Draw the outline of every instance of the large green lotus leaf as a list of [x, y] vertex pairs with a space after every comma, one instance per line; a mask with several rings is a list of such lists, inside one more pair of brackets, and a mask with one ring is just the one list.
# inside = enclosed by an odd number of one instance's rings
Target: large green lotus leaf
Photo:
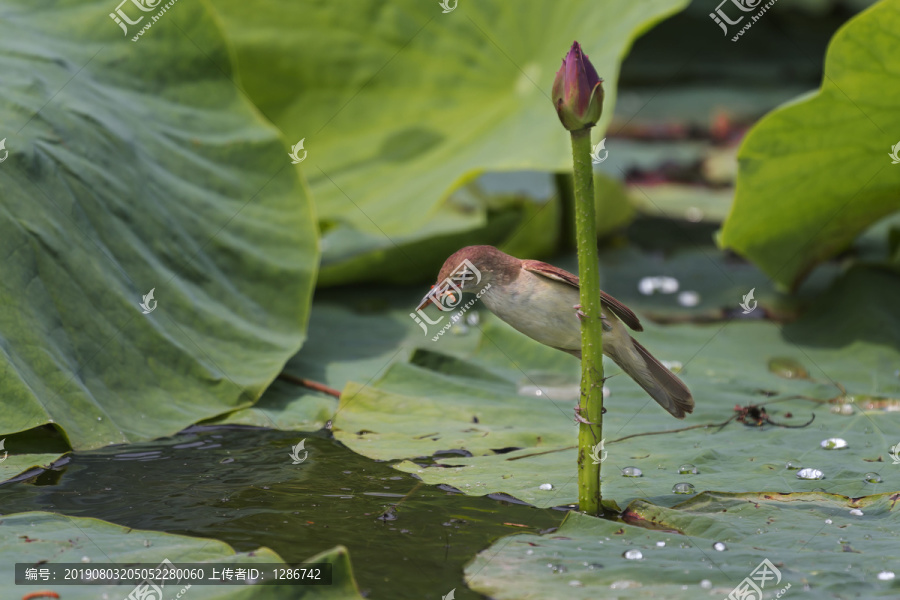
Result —
[[[339, 389], [352, 379], [365, 382], [377, 378], [392, 362], [408, 360], [421, 336], [408, 314], [415, 306], [416, 299], [393, 292], [375, 291], [362, 295], [354, 290], [343, 290], [338, 292], [322, 292], [313, 305], [307, 340], [300, 352], [289, 360], [284, 370], [287, 374], [312, 380]], [[254, 407], [239, 410], [217, 419], [216, 423], [242, 424], [283, 429], [318, 430], [334, 415], [338, 403], [336, 399], [280, 379], [274, 382]]]
[[[613, 365], [608, 366], [610, 396], [603, 425], [608, 456], [603, 466], [605, 497], [622, 504], [639, 497], [670, 506], [684, 497], [672, 493], [675, 483], [691, 483], [697, 490], [794, 492], [818, 489], [854, 497], [900, 488], [900, 474], [884, 464], [891, 446], [900, 442], [900, 416], [890, 410], [900, 403], [900, 382], [895, 373], [900, 354], [895, 345], [900, 325], [890, 300], [900, 289], [900, 279], [886, 271], [859, 268], [851, 271], [822, 298], [817, 308], [786, 328], [767, 322], [738, 322], [660, 327], [647, 323], [639, 338], [659, 359], [683, 363], [682, 376], [696, 397], [696, 411], [682, 422], [674, 420]], [[447, 483], [474, 495], [503, 492], [543, 507], [576, 501], [573, 405], [577, 396], [577, 360], [540, 346], [493, 319], [485, 319], [480, 346], [468, 355], [435, 349], [413, 356], [414, 365], [396, 364], [377, 382], [347, 385], [334, 423], [336, 437], [355, 451], [380, 460], [405, 460], [397, 468], [417, 474], [429, 483]], [[797, 426], [817, 416], [807, 428], [756, 427], [732, 422], [723, 430], [713, 427], [615, 441], [626, 436], [722, 422], [734, 414], [734, 407], [797, 396], [807, 396], [769, 406], [772, 421]], [[860, 294], [870, 300], [856, 320], [836, 319]], [[823, 480], [800, 480], [787, 462], [824, 471]], [[836, 383], [847, 389], [845, 412], [832, 412], [832, 405], [816, 403], [843, 395]], [[845, 450], [825, 450], [820, 442], [837, 436], [849, 442]], [[622, 477], [624, 467], [639, 467], [644, 477]], [[699, 474], [679, 474], [679, 467], [687, 462], [697, 467]], [[880, 472], [882, 484], [864, 481], [867, 472]], [[415, 459], [434, 456], [436, 465]], [[451, 451], [458, 456], [446, 457], [437, 451]]]
[[[779, 496], [703, 494], [672, 509], [661, 509], [645, 502], [634, 502], [626, 512], [625, 523], [589, 517], [576, 512], [569, 513], [558, 531], [546, 535], [523, 534], [504, 538], [478, 555], [466, 569], [467, 584], [473, 589], [498, 600], [553, 598], [592, 599], [603, 596], [624, 599], [663, 598], [670, 600], [693, 600], [697, 598], [725, 598], [766, 559], [779, 571], [763, 584], [764, 598], [775, 598], [780, 591], [790, 586], [781, 596], [807, 598], [896, 598], [896, 583], [878, 579], [880, 571], [896, 571], [895, 541], [898, 531], [897, 495], [883, 494], [856, 502], [844, 497], [818, 493]], [[864, 516], [849, 515], [850, 507], [861, 507]], [[641, 559], [625, 558], [628, 551], [641, 553]], [[719, 541], [725, 545], [724, 551], [713, 548]]]
[[69, 451], [69, 446], [58, 430], [50, 426], [43, 426], [34, 429], [17, 433], [0, 439], [0, 483], [28, 470], [45, 468]]
[[[370, 282], [404, 284], [427, 282], [436, 275], [446, 258], [461, 247], [478, 244], [496, 245], [508, 252], [524, 252], [538, 257], [547, 255], [555, 248], [560, 234], [560, 202], [552, 174], [544, 172], [516, 172], [512, 173], [487, 173], [455, 190], [429, 221], [419, 229], [406, 235], [387, 237], [381, 233], [366, 235], [347, 223], [326, 227], [323, 249], [334, 248], [334, 264], [320, 272], [317, 285], [321, 287], [348, 282]], [[610, 205], [625, 198], [623, 194], [606, 198], [603, 205]], [[623, 218], [609, 221], [613, 227], [622, 226]], [[611, 231], [611, 226], [599, 230], [598, 235]]]
[[[311, 205], [277, 131], [257, 113], [230, 81], [228, 50], [214, 21], [202, 7], [180, 3], [134, 44], [108, 17], [110, 4], [72, 1], [51, 4], [7, 3], [0, 29], [0, 58], [5, 76], [0, 96], [0, 120], [10, 126], [6, 144], [9, 154], [0, 171], [4, 210], [0, 216], [0, 255], [5, 263], [0, 286], [2, 356], [0, 360], [0, 435], [54, 422], [77, 449], [169, 435], [196, 421], [252, 404], [303, 341], [317, 262], [316, 231]], [[144, 315], [139, 303], [153, 289], [152, 312]]]
[[[267, 548], [237, 553], [222, 541], [129, 528], [93, 518], [68, 516], [37, 511], [2, 516], [0, 520], [0, 580], [5, 589], [13, 588], [15, 563], [41, 564], [50, 563], [81, 563], [86, 567], [100, 563], [149, 563], [158, 564], [167, 559], [177, 566], [181, 563], [231, 564], [244, 567], [262, 563], [284, 563], [279, 555]], [[293, 598], [307, 598], [335, 600], [351, 600], [361, 598], [357, 589], [346, 548], [340, 546], [309, 558], [306, 562], [327, 562], [333, 564], [333, 584], [328, 586], [277, 586], [255, 587], [192, 585], [187, 595], [192, 598], [231, 600], [277, 600]], [[56, 590], [66, 600], [126, 597], [133, 586], [54, 586], [51, 582], [44, 586], [18, 586], [21, 594], [42, 589]]]
[[[336, 248], [342, 254], [333, 257], [334, 262], [320, 271], [317, 286], [321, 287], [350, 282], [371, 282], [405, 284], [428, 282], [440, 269], [447, 257], [466, 245], [486, 244], [493, 245], [513, 255], [538, 259], [551, 255], [564, 237], [574, 239], [574, 210], [572, 206], [571, 175], [524, 171], [519, 172], [487, 173], [455, 190], [421, 229], [404, 236], [387, 238], [382, 234], [364, 235], [349, 224], [328, 226], [323, 249]], [[604, 237], [622, 228], [630, 222], [635, 212], [623, 184], [598, 172], [595, 176], [595, 197], [598, 237]]]
[[739, 152], [740, 167], [734, 205], [721, 233], [721, 244], [750, 258], [782, 286], [795, 287], [816, 264], [844, 250], [858, 234], [885, 215], [900, 209], [900, 170], [888, 158], [900, 130], [900, 115], [886, 99], [900, 96], [900, 73], [895, 66], [898, 47], [896, 32], [900, 27], [900, 0], [884, 0], [854, 18], [834, 36], [827, 52], [822, 86], [818, 92], [770, 113], [750, 131]]
[[[410, 317], [428, 287], [385, 288], [372, 286], [362, 295], [355, 287], [318, 291], [312, 310], [307, 339], [302, 349], [288, 361], [284, 371], [289, 375], [322, 383], [340, 390], [350, 381], [367, 383], [380, 378], [392, 363], [410, 361], [440, 370], [442, 363], [470, 355], [483, 341], [477, 328], [456, 326], [436, 343], [431, 340], [435, 332], [426, 336]], [[315, 430], [323, 427], [338, 409], [337, 399], [279, 379], [272, 384], [254, 406], [214, 419], [215, 423], [241, 424], [292, 430]], [[568, 368], [566, 383], [578, 382], [578, 363], [570, 357], [540, 345], [530, 345], [519, 356], [519, 362], [559, 380], [560, 370]], [[483, 360], [481, 368], [490, 367], [492, 374], [514, 383], [524, 378], [502, 355], [495, 357], [496, 349], [487, 346], [481, 353]]]
[[[680, 0], [611, 0], [600, 4], [583, 0], [530, 2], [526, 10], [519, 4], [494, 0], [461, 4], [445, 15], [438, 4], [413, 0], [385, 3], [376, 0], [286, 3], [268, 0], [251, 4], [234, 0], [214, 0], [230, 39], [234, 41], [242, 83], [250, 98], [291, 140], [303, 140], [307, 156], [301, 166], [309, 177], [323, 228], [323, 270], [326, 274], [357, 254], [383, 247], [388, 239], [402, 244], [433, 237], [442, 226], [449, 232], [456, 225], [432, 220], [450, 191], [484, 171], [543, 170], [562, 171], [572, 168], [569, 136], [559, 123], [549, 97], [554, 76], [573, 39], [580, 40], [606, 85], [605, 114], [594, 136], [598, 142], [614, 110], [619, 65], [634, 38], [687, 3]], [[427, 225], [428, 236], [417, 234]], [[345, 251], [355, 241], [352, 253]]]

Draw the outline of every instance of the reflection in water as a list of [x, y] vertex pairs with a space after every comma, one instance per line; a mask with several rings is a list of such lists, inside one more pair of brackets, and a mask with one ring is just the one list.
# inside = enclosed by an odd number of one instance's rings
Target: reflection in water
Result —
[[[466, 588], [462, 578], [463, 565], [497, 538], [512, 533], [536, 531], [558, 525], [564, 514], [484, 497], [468, 497], [421, 483], [414, 477], [353, 453], [332, 439], [317, 433], [282, 432], [247, 428], [194, 428], [170, 439], [77, 453], [56, 471], [47, 471], [23, 481], [0, 485], [0, 505], [4, 514], [40, 509], [76, 516], [94, 517], [131, 527], [219, 539], [244, 552], [266, 545], [289, 562], [298, 561], [339, 544], [348, 546], [359, 587], [373, 597], [410, 598], [434, 597], [435, 590], [457, 588], [458, 599], [482, 597]], [[292, 464], [289, 449], [304, 437], [308, 458], [301, 464]], [[526, 524], [527, 528], [513, 527], [504, 523]]]

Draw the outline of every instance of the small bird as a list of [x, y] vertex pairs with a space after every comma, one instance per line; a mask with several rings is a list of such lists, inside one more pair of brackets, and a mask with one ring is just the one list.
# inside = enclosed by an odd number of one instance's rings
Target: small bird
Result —
[[[499, 318], [520, 332], [541, 343], [581, 358], [581, 317], [579, 277], [542, 261], [517, 259], [490, 245], [463, 247], [447, 259], [440, 271], [437, 284], [419, 305], [420, 310], [430, 302], [438, 304], [443, 300], [439, 295], [454, 294], [443, 282], [455, 274], [467, 260], [477, 269], [480, 280], [474, 276], [453, 278], [454, 285], [462, 292], [478, 293], [487, 308]], [[658, 403], [675, 417], [681, 419], [693, 411], [694, 401], [687, 386], [628, 333], [626, 325], [634, 331], [643, 331], [640, 320], [629, 308], [608, 294], [601, 292], [603, 335], [603, 353], [608, 356]]]

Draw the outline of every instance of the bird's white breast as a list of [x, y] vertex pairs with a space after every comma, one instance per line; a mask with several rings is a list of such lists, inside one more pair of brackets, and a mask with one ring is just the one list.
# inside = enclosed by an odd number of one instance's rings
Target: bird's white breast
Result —
[[514, 282], [504, 285], [494, 285], [483, 294], [482, 299], [487, 307], [501, 319], [524, 334], [544, 344], [563, 349], [579, 349], [581, 344], [580, 325], [574, 306], [579, 303], [579, 292], [576, 288], [560, 282], [556, 282], [530, 272], [522, 270]]

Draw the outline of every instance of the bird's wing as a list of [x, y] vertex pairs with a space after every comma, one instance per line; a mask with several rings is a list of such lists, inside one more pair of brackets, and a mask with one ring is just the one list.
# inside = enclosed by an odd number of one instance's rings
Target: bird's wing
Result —
[[[579, 278], [569, 272], [544, 262], [533, 260], [522, 260], [523, 268], [528, 271], [556, 281], [564, 283], [576, 288], [580, 288]], [[637, 316], [625, 305], [605, 292], [601, 291], [601, 302], [624, 323], [634, 331], [643, 331], [643, 328]]]

